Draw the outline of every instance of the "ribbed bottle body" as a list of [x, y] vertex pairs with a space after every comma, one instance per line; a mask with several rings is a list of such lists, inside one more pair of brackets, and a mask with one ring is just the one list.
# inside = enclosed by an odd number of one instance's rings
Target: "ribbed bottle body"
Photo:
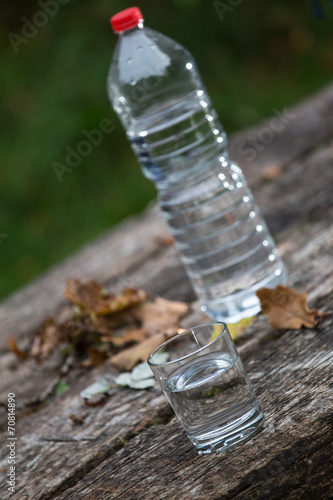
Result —
[[129, 138], [146, 176], [155, 181], [159, 191], [159, 203], [180, 252], [189, 277], [205, 311], [215, 319], [232, 322], [257, 313], [260, 309], [255, 290], [263, 286], [273, 287], [277, 284], [285, 281], [285, 271], [269, 232], [250, 191], [240, 168], [229, 159], [225, 147], [225, 137], [219, 126], [218, 119], [206, 96], [199, 91], [200, 100], [191, 96], [157, 113], [158, 117], [151, 117], [152, 128], [139, 122], [139, 134], [130, 129]]
[[196, 68], [194, 60], [189, 53], [175, 42], [151, 30], [137, 29], [124, 36], [117, 50], [109, 78], [109, 94], [114, 106], [122, 121], [129, 140], [145, 175], [156, 183], [160, 207], [168, 223], [195, 291], [201, 301], [203, 309], [214, 319], [227, 322], [234, 322], [257, 313], [261, 309], [255, 292], [262, 287], [273, 287], [286, 281], [286, 273], [271, 236], [254, 200], [241, 170], [228, 156], [226, 136]]

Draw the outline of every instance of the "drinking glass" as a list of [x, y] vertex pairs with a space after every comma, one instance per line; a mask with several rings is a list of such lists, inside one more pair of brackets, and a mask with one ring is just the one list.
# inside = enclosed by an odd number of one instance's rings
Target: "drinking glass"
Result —
[[202, 454], [225, 450], [254, 435], [262, 428], [264, 416], [235, 346], [226, 325], [222, 323], [209, 323], [197, 326], [178, 334], [162, 344], [149, 355], [148, 363], [180, 422], [198, 453]]

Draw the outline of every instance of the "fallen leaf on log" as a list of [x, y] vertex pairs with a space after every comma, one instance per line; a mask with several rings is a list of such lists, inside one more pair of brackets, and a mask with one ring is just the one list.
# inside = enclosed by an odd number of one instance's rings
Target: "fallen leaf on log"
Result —
[[262, 178], [266, 180], [274, 180], [280, 177], [282, 174], [283, 173], [281, 167], [280, 167], [277, 165], [270, 165], [262, 169]]
[[113, 379], [108, 374], [102, 377], [101, 377], [92, 384], [84, 389], [84, 390], [80, 392], [80, 396], [83, 400], [85, 405], [89, 407], [94, 407], [103, 404], [105, 400], [109, 397], [110, 392], [114, 386]]
[[[131, 372], [124, 372], [117, 376], [114, 381], [116, 385], [124, 386], [133, 389], [147, 389], [156, 385], [156, 381], [153, 373], [147, 362], [143, 362], [136, 365]], [[169, 354], [164, 352], [162, 353], [157, 353], [154, 358], [156, 363], [162, 363], [166, 362], [169, 358]]]
[[66, 391], [69, 387], [66, 381], [62, 380], [60, 380], [60, 381], [55, 388], [55, 394], [58, 395], [59, 395]]
[[152, 333], [170, 328], [178, 325], [180, 318], [184, 316], [189, 310], [189, 305], [182, 302], [171, 301], [158, 297], [153, 301], [144, 303], [139, 306], [134, 308], [132, 314], [138, 321], [142, 323], [143, 328]]
[[70, 414], [69, 417], [75, 425], [82, 425], [84, 422], [84, 417], [81, 417], [74, 414]]
[[9, 350], [13, 352], [19, 359], [24, 360], [28, 359], [29, 355], [28, 353], [20, 349], [17, 345], [15, 338], [12, 336], [10, 336], [8, 342], [8, 346]]
[[88, 355], [89, 357], [81, 363], [81, 366], [87, 368], [91, 368], [96, 367], [103, 363], [108, 357], [106, 353], [95, 348], [89, 348], [88, 351]]
[[170, 235], [167, 235], [163, 236], [157, 236], [156, 239], [157, 242], [160, 246], [165, 247], [166, 247], [174, 245], [174, 238]]
[[181, 302], [171, 301], [158, 297], [148, 301], [148, 294], [142, 290], [127, 288], [123, 293], [116, 295], [105, 291], [99, 283], [92, 281], [84, 283], [77, 279], [67, 280], [65, 295], [73, 304], [62, 309], [54, 316], [45, 321], [35, 333], [30, 353], [26, 353], [19, 349], [14, 338], [10, 338], [8, 348], [18, 357], [22, 360], [31, 357], [39, 364], [46, 362], [55, 350], [60, 348], [63, 355], [70, 355], [78, 361], [79, 366], [86, 368], [93, 368], [103, 363], [108, 359], [122, 371], [131, 370], [140, 361], [145, 361], [150, 353], [164, 341], [177, 333], [180, 319], [189, 311], [189, 305]]
[[98, 378], [94, 383], [90, 385], [80, 392], [80, 397], [84, 399], [90, 399], [96, 396], [106, 395], [114, 386], [113, 382], [113, 378], [108, 374]]
[[107, 395], [102, 395], [99, 399], [92, 401], [85, 399], [84, 400], [84, 404], [88, 407], [94, 408], [95, 407], [100, 406], [108, 399], [109, 395], [105, 394]]
[[238, 323], [232, 324], [228, 324], [228, 329], [231, 336], [233, 340], [237, 339], [242, 332], [249, 326], [254, 322], [255, 317], [248, 317], [250, 318], [245, 318], [241, 319]]
[[104, 289], [95, 281], [90, 281], [86, 283], [82, 283], [79, 279], [71, 279], [66, 281], [66, 288], [64, 292], [65, 297], [78, 306], [85, 312], [94, 313], [98, 315], [104, 315], [120, 311], [138, 304], [146, 300], [148, 295], [142, 290], [138, 290], [131, 288], [125, 289], [123, 293], [119, 295], [114, 295], [108, 292]]
[[124, 334], [107, 336], [102, 336], [100, 341], [106, 342], [110, 342], [117, 347], [122, 347], [129, 343], [136, 342], [140, 342], [147, 338], [149, 334], [147, 330], [143, 328], [131, 330]]
[[37, 331], [35, 335], [33, 345], [31, 351], [31, 356], [35, 358], [38, 363], [41, 363], [49, 357], [59, 345], [69, 341], [69, 336], [64, 325], [58, 325], [54, 318], [49, 318]]
[[124, 350], [110, 358], [110, 362], [115, 366], [121, 371], [131, 371], [136, 364], [140, 361], [145, 362], [152, 351], [158, 347], [161, 344], [176, 334], [176, 329], [170, 331], [156, 334], [140, 343]]
[[[121, 386], [128, 387], [138, 390], [143, 389], [148, 389], [155, 386], [156, 385], [156, 381], [151, 372], [151, 376], [144, 379], [137, 380], [133, 379], [132, 375], [131, 373], [125, 372], [126, 373], [121, 373], [115, 380], [116, 384]], [[147, 363], [142, 363], [141, 365], [147, 365]]]
[[309, 309], [307, 306], [307, 293], [300, 293], [293, 289], [282, 285], [277, 285], [276, 289], [262, 288], [257, 291], [257, 295], [260, 300], [262, 312], [268, 315], [270, 325], [278, 329], [299, 329], [303, 326], [307, 328], [314, 328], [324, 315], [324, 314], [315, 309]]

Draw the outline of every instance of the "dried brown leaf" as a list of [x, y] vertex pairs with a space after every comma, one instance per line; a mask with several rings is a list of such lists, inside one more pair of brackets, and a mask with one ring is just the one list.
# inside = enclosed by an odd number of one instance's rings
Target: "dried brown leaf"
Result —
[[101, 341], [110, 342], [117, 347], [122, 347], [129, 343], [136, 342], [140, 342], [147, 338], [148, 334], [148, 331], [142, 328], [138, 329], [131, 330], [122, 335], [105, 336], [101, 337]]
[[133, 314], [136, 319], [141, 322], [143, 328], [147, 330], [152, 334], [156, 332], [162, 331], [173, 327], [178, 326], [179, 321], [189, 310], [189, 305], [185, 303], [176, 301], [171, 301], [158, 297], [151, 302], [147, 302], [133, 309]]
[[29, 356], [29, 354], [19, 348], [14, 337], [12, 336], [10, 336], [8, 340], [8, 346], [9, 350], [15, 354], [18, 358], [22, 360], [26, 360]]
[[103, 288], [95, 281], [90, 281], [86, 283], [82, 283], [80, 279], [68, 279], [66, 282], [66, 288], [63, 295], [73, 303], [79, 306], [84, 310], [85, 309], [94, 310], [96, 303], [100, 300]]
[[95, 400], [87, 399], [85, 397], [84, 402], [85, 406], [90, 407], [96, 407], [102, 405], [109, 397], [109, 395], [107, 394], [102, 394], [104, 395], [99, 395], [98, 399]]
[[68, 333], [63, 325], [56, 325], [54, 318], [50, 318], [50, 319], [46, 321], [36, 333], [31, 351], [31, 355], [39, 362], [42, 362], [48, 358], [60, 344], [68, 341]]
[[74, 414], [70, 414], [69, 417], [75, 425], [82, 425], [84, 422], [84, 417], [78, 416]]
[[176, 329], [167, 332], [161, 333], [156, 334], [141, 342], [131, 347], [126, 349], [115, 355], [110, 358], [110, 362], [115, 366], [121, 371], [131, 371], [136, 364], [140, 361], [145, 362], [152, 351], [158, 347], [161, 344], [176, 334]]
[[266, 180], [274, 180], [280, 177], [282, 174], [283, 173], [281, 167], [280, 167], [277, 165], [269, 165], [262, 170], [262, 178]]
[[69, 279], [66, 283], [66, 288], [64, 292], [65, 297], [81, 308], [83, 312], [90, 313], [94, 313], [98, 315], [105, 315], [117, 312], [141, 303], [146, 300], [147, 296], [143, 290], [137, 290], [133, 288], [127, 288], [121, 295], [113, 295], [107, 292], [95, 281], [91, 281], [83, 283], [78, 279]]
[[156, 237], [156, 240], [160, 246], [165, 247], [171, 246], [174, 245], [174, 238], [170, 235], [162, 235]]
[[103, 363], [107, 358], [108, 357], [106, 353], [102, 352], [97, 349], [91, 347], [91, 348], [88, 349], [88, 355], [89, 357], [81, 363], [81, 366], [85, 368], [93, 368], [98, 366]]
[[167, 338], [176, 333], [179, 326], [179, 319], [189, 311], [189, 306], [185, 303], [166, 300], [158, 297], [147, 303], [147, 295], [144, 291], [129, 288], [119, 295], [114, 295], [105, 291], [99, 283], [92, 281], [84, 283], [77, 279], [67, 280], [65, 295], [74, 305], [59, 310], [55, 316], [47, 320], [35, 333], [33, 344], [29, 354], [21, 351], [12, 337], [9, 342], [9, 348], [21, 359], [25, 359], [29, 356], [33, 357], [37, 363], [41, 363], [48, 359], [55, 350], [61, 345], [68, 344], [64, 351], [79, 353], [79, 358], [84, 354], [88, 357], [80, 364], [84, 367], [95, 367], [104, 362], [107, 358], [111, 358], [112, 363], [122, 369], [130, 369], [141, 360], [145, 361], [150, 352]]
[[293, 289], [279, 284], [275, 289], [262, 288], [257, 291], [257, 295], [260, 300], [263, 313], [268, 314], [269, 323], [274, 327], [278, 329], [299, 329], [303, 326], [307, 328], [314, 328], [324, 315], [315, 309], [309, 309], [307, 306], [307, 293], [300, 293]]

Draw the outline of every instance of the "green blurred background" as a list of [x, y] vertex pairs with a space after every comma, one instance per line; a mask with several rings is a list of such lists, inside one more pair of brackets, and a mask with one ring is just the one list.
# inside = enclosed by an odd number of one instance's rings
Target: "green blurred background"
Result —
[[[12, 0], [0, 6], [3, 35], [0, 43], [1, 57], [2, 110], [0, 146], [1, 161], [0, 172], [0, 252], [1, 264], [0, 297], [5, 296], [130, 214], [141, 211], [155, 195], [154, 186], [144, 178], [118, 121], [109, 104], [106, 92], [106, 77], [116, 39], [109, 25], [109, 17], [118, 11], [133, 5], [133, 1], [79, 0], [59, 0], [59, 11], [25, 43], [9, 33], [21, 36], [26, 20], [43, 19], [34, 17], [44, 0], [34, 1]], [[147, 25], [172, 37], [188, 48], [195, 57], [214, 104], [228, 133], [248, 126], [271, 114], [273, 108], [284, 109], [331, 82], [333, 66], [332, 25], [333, 6], [331, 1], [304, 1], [227, 0], [218, 2], [199, 0], [141, 0], [138, 4], [145, 16]], [[63, 182], [59, 182], [51, 165], [55, 160], [65, 164], [66, 146], [74, 147], [83, 139], [82, 130], [97, 128], [102, 118], [110, 118], [116, 127], [72, 172], [64, 175]]]

